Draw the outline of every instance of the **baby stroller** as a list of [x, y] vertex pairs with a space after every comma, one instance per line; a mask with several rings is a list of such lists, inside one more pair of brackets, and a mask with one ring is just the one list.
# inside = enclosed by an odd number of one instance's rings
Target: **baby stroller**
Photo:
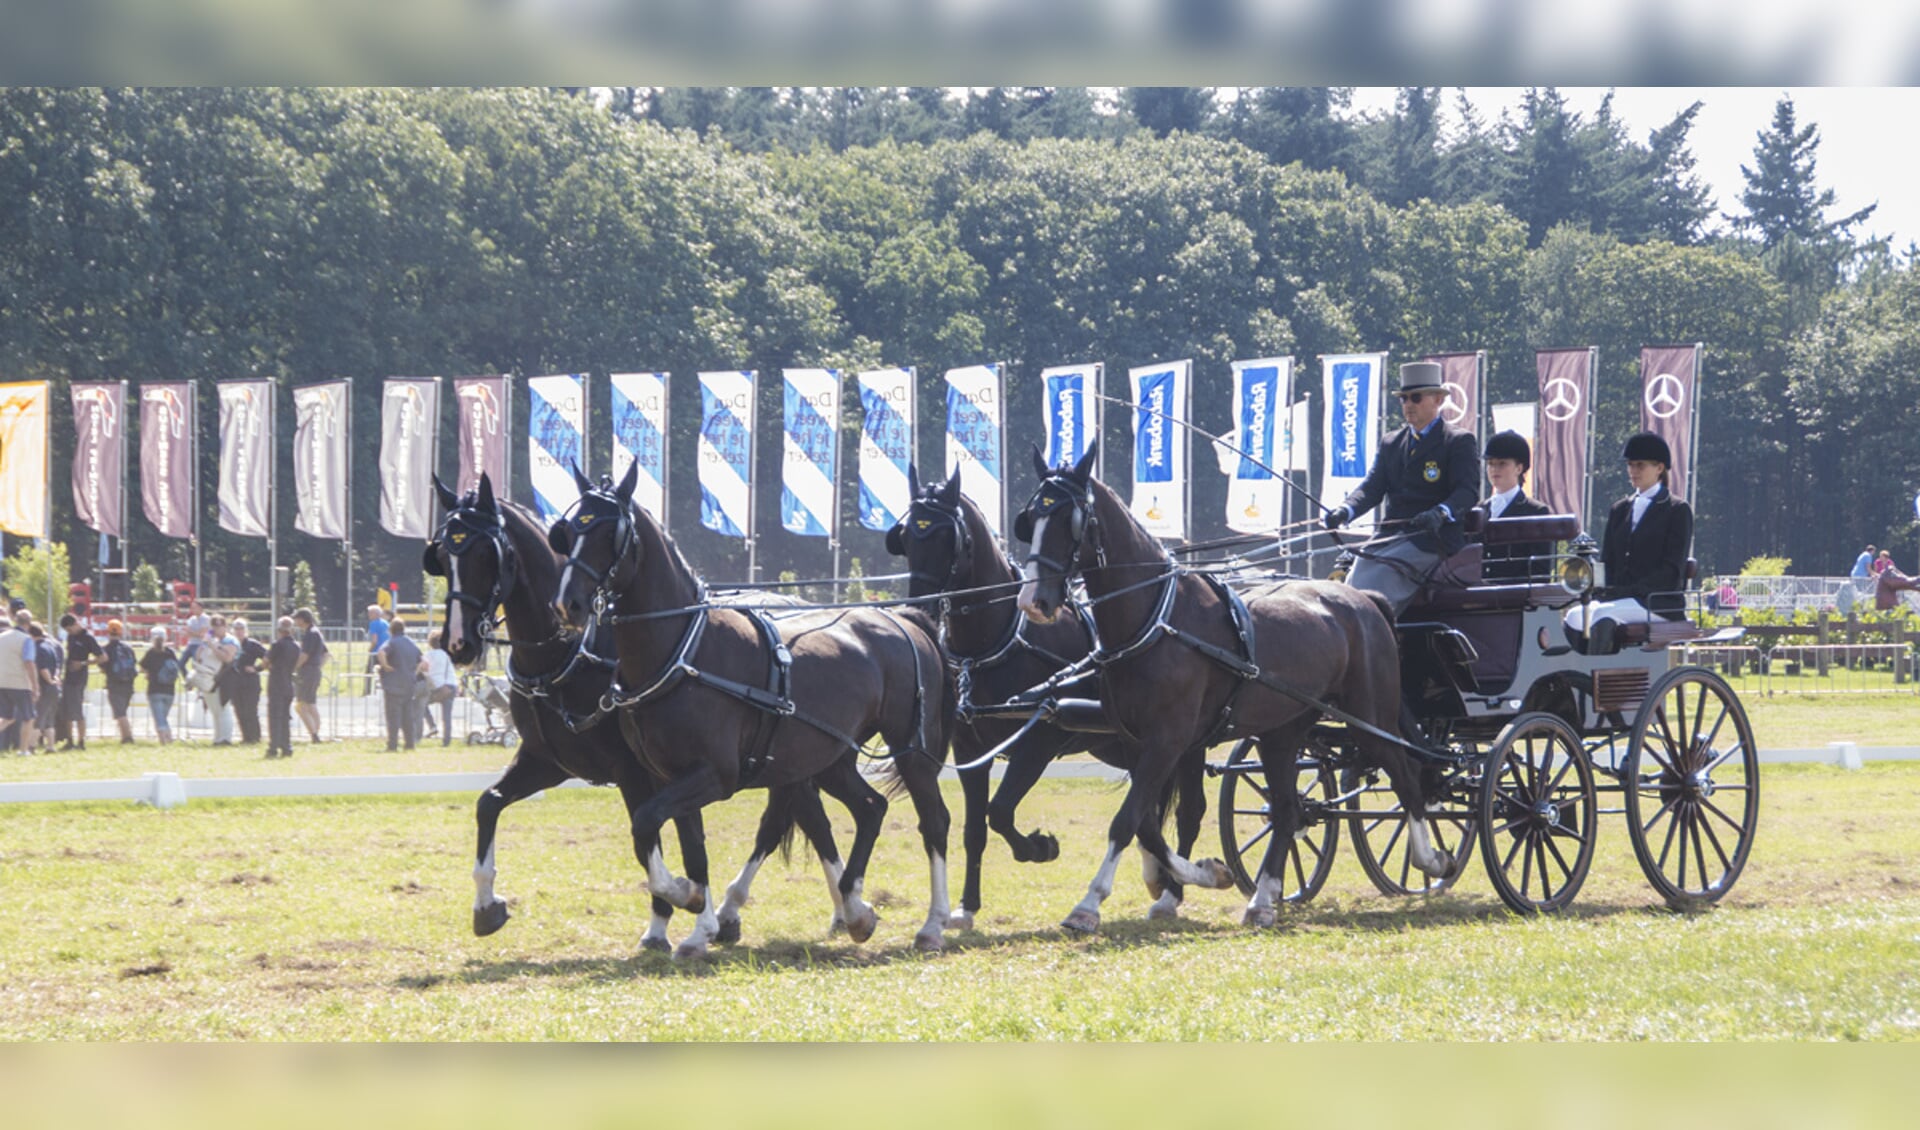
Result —
[[466, 738], [468, 745], [491, 744], [506, 746], [517, 744], [518, 736], [512, 721], [510, 706], [510, 689], [506, 678], [492, 676], [476, 671], [468, 671], [462, 677], [462, 683], [466, 694], [484, 710], [485, 728], [470, 731]]

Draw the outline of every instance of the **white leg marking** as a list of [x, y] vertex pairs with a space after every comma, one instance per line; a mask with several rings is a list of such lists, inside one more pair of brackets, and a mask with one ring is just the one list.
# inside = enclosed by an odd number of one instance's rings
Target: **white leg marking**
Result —
[[1161, 880], [1161, 870], [1157, 859], [1150, 853], [1143, 850], [1141, 854], [1141, 865], [1143, 881], [1150, 895], [1159, 896], [1163, 893], [1164, 884]]
[[1178, 919], [1179, 915], [1180, 900], [1176, 897], [1171, 889], [1166, 889], [1150, 906], [1148, 912], [1148, 919], [1153, 920]]
[[1111, 895], [1122, 847], [1110, 844], [1109, 850], [1089, 887], [1087, 894], [1076, 907], [1076, 912], [1084, 911], [1097, 915], [1104, 900]]
[[1255, 891], [1243, 914], [1243, 923], [1252, 926], [1269, 926], [1275, 922], [1275, 909], [1283, 900], [1279, 881], [1262, 872], [1255, 882]]
[[668, 919], [663, 915], [656, 913], [650, 915], [649, 924], [641, 939], [641, 949], [664, 951], [671, 949], [671, 943], [667, 929]]
[[1231, 883], [1231, 878], [1223, 863], [1217, 860], [1209, 860], [1196, 863], [1186, 860], [1176, 852], [1168, 851], [1168, 869], [1181, 884], [1216, 889], [1222, 889]]
[[866, 941], [871, 936], [879, 921], [878, 913], [862, 899], [864, 879], [856, 879], [844, 897], [844, 912], [850, 938], [857, 943]]
[[951, 910], [945, 854], [935, 851], [929, 853], [931, 895], [928, 919], [915, 937], [916, 948], [925, 951], [938, 951], [943, 946], [943, 936]]
[[832, 904], [833, 910], [828, 929], [829, 935], [846, 929], [846, 908], [839, 884], [844, 871], [843, 865], [839, 860], [823, 860], [821, 862]]
[[1449, 860], [1431, 846], [1427, 822], [1424, 818], [1409, 815], [1409, 852], [1411, 861], [1416, 868], [1431, 877], [1443, 877], [1450, 868]]
[[704, 899], [703, 910], [696, 916], [694, 930], [674, 950], [675, 960], [686, 960], [705, 957], [710, 943], [717, 934], [719, 926], [718, 919], [707, 889], [703, 887], [697, 889]]
[[495, 857], [496, 842], [490, 842], [485, 858], [475, 866], [473, 873], [476, 891], [474, 907], [476, 911], [484, 909], [494, 901], [494, 881], [496, 876]]
[[673, 876], [665, 865], [662, 850], [656, 846], [649, 856], [647, 868], [650, 893], [664, 898], [674, 906], [683, 908], [688, 905], [694, 892], [694, 885], [686, 878]]
[[749, 859], [738, 876], [726, 889], [726, 897], [718, 912], [720, 922], [738, 921], [740, 909], [750, 901], [752, 883], [765, 857], [754, 857]]

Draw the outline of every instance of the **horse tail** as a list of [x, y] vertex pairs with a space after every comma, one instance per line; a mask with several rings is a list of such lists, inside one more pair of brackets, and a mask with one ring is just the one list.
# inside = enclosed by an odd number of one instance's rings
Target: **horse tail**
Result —
[[1396, 617], [1391, 603], [1386, 597], [1379, 593], [1371, 590], [1360, 590], [1369, 598], [1379, 610], [1390, 628], [1395, 623]]

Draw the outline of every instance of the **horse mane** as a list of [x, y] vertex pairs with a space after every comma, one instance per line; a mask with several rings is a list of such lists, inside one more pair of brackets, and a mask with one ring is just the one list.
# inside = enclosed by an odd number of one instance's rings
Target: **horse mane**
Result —
[[[989, 563], [998, 563], [1007, 574], [1016, 577], [1020, 575], [1005, 552], [1000, 539], [994, 536], [983, 512], [973, 500], [963, 493], [960, 497], [963, 519], [970, 524], [970, 538], [976, 558], [984, 551], [988, 555]], [[984, 583], [975, 569], [973, 584], [978, 585]]]
[[[1115, 548], [1139, 548], [1145, 557], [1156, 557], [1172, 561], [1171, 554], [1160, 540], [1145, 528], [1129, 507], [1110, 486], [1096, 478], [1090, 478], [1089, 483], [1093, 490], [1096, 508], [1105, 508], [1100, 515], [1103, 529], [1102, 538], [1109, 557], [1113, 557]], [[1112, 535], [1119, 530], [1126, 530], [1137, 544], [1133, 547], [1126, 547], [1115, 542]]]
[[635, 531], [649, 542], [648, 552], [660, 554], [672, 569], [690, 582], [696, 590], [704, 589], [704, 580], [688, 562], [675, 541], [664, 527], [638, 503], [629, 501], [628, 505]]
[[547, 543], [543, 524], [535, 512], [522, 504], [496, 498], [496, 506], [516, 556], [521, 582], [534, 585], [534, 592], [550, 593], [557, 587], [559, 576], [558, 563]]

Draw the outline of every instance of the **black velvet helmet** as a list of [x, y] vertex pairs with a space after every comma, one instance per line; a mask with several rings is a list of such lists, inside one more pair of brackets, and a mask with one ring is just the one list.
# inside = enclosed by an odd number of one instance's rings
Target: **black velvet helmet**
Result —
[[1658, 435], [1650, 432], [1641, 432], [1629, 438], [1624, 448], [1623, 459], [1629, 461], [1657, 462], [1668, 468], [1672, 467], [1672, 455], [1667, 441]]
[[1512, 430], [1503, 430], [1488, 439], [1484, 452], [1484, 460], [1505, 459], [1517, 462], [1525, 469], [1531, 469], [1531, 456], [1530, 445], [1525, 437]]

